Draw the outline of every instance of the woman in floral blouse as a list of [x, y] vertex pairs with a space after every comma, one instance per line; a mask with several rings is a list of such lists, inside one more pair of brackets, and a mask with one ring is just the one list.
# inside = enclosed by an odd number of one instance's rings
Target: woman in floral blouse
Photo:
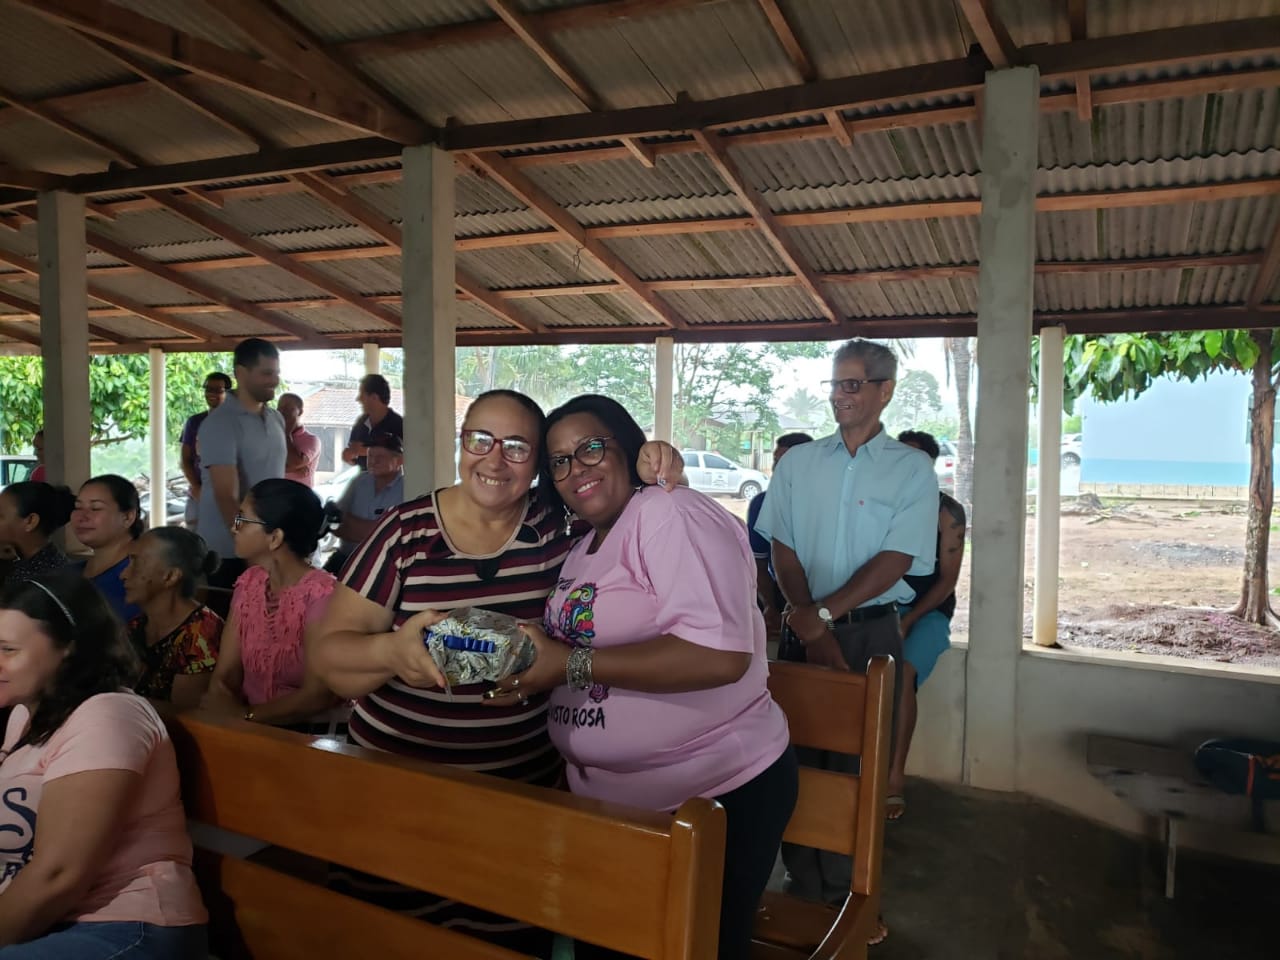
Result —
[[202, 579], [218, 568], [219, 558], [196, 533], [177, 527], [162, 527], [147, 532], [131, 545], [128, 565], [121, 574], [126, 600], [143, 611], [129, 623], [129, 636], [145, 668], [134, 688], [138, 694], [158, 700], [170, 701], [180, 708], [196, 707], [208, 688], [216, 663], [223, 626], [222, 618], [194, 598]]

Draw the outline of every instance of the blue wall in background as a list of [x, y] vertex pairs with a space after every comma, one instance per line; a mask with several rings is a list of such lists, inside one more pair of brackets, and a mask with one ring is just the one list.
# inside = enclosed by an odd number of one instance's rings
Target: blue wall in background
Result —
[[1087, 398], [1079, 404], [1084, 417], [1081, 481], [1091, 483], [1127, 483], [1247, 486], [1249, 474], [1248, 415], [1250, 381], [1245, 374], [1219, 373], [1194, 383], [1160, 379], [1137, 399], [1104, 405]]

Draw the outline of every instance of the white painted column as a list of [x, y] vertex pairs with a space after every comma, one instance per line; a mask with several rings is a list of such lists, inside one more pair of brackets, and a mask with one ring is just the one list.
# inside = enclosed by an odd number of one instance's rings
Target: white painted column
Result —
[[406, 495], [411, 497], [454, 483], [454, 401], [456, 322], [455, 306], [454, 205], [454, 166], [451, 154], [430, 145], [409, 147], [402, 152], [403, 184], [403, 315], [405, 455], [404, 466]]
[[150, 445], [150, 485], [149, 524], [152, 528], [165, 526], [167, 521], [167, 476], [166, 463], [167, 419], [165, 353], [160, 347], [151, 347], [149, 351], [150, 403], [149, 441]]
[[1038, 429], [1038, 451], [1036, 506], [1035, 569], [1033, 608], [1033, 639], [1037, 645], [1053, 647], [1057, 645], [1061, 482], [1061, 431], [1063, 408], [1064, 331], [1060, 325], [1040, 330]]
[[381, 345], [377, 343], [365, 343], [363, 346], [365, 375], [380, 374], [380, 361]]
[[985, 80], [982, 164], [982, 196], [977, 353], [978, 382], [973, 513], [970, 642], [967, 664], [964, 772], [967, 783], [988, 789], [1013, 790], [1016, 786], [1017, 667], [1022, 645], [1029, 372], [1035, 248], [1034, 228], [1039, 79], [1038, 70], [1031, 66], [988, 73]]
[[44, 368], [44, 423], [47, 478], [54, 484], [66, 484], [76, 491], [90, 476], [91, 405], [89, 393], [86, 247], [83, 197], [55, 191], [38, 196], [38, 249], [42, 352]]
[[655, 418], [653, 440], [663, 440], [674, 445], [673, 432], [674, 380], [674, 340], [669, 337], [660, 337], [656, 339], [655, 363]]

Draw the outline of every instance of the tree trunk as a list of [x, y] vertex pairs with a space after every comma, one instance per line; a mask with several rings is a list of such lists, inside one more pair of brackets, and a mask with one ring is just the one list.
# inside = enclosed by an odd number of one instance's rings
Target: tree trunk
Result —
[[1274, 498], [1273, 463], [1274, 426], [1276, 390], [1271, 378], [1272, 355], [1271, 330], [1262, 330], [1250, 334], [1259, 348], [1259, 354], [1252, 370], [1252, 392], [1250, 434], [1251, 452], [1249, 498], [1243, 580], [1240, 604], [1231, 612], [1251, 623], [1275, 626], [1280, 625], [1269, 604], [1268, 560], [1271, 518]]
[[971, 512], [972, 504], [973, 442], [969, 399], [972, 363], [971, 341], [967, 338], [947, 339], [946, 348], [950, 354], [957, 398], [959, 431], [956, 443], [957, 455], [955, 470], [955, 497]]

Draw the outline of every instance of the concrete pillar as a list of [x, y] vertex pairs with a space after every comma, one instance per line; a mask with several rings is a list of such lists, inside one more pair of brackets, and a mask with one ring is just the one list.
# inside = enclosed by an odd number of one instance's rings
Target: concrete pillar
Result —
[[90, 476], [91, 409], [89, 392], [86, 248], [83, 197], [53, 191], [38, 196], [38, 248], [42, 351], [44, 370], [44, 423], [47, 479], [52, 483], [66, 484], [76, 491]]
[[655, 419], [653, 440], [663, 440], [674, 445], [673, 432], [674, 380], [674, 340], [669, 337], [660, 337], [656, 340], [655, 363]]
[[166, 454], [167, 426], [165, 353], [158, 347], [151, 347], [149, 351], [150, 403], [149, 441], [150, 445], [150, 503], [148, 507], [150, 527], [164, 527], [167, 521], [167, 485]]
[[414, 496], [454, 483], [454, 406], [456, 319], [455, 311], [454, 202], [454, 166], [451, 154], [430, 145], [407, 147], [402, 154], [403, 182], [403, 317], [405, 453], [404, 467], [406, 496]]
[[380, 374], [380, 359], [381, 345], [377, 343], [367, 343], [363, 344], [365, 375]]
[[1035, 568], [1033, 608], [1033, 638], [1036, 644], [1049, 647], [1057, 645], [1061, 480], [1061, 430], [1063, 405], [1064, 329], [1058, 325], [1040, 330], [1038, 430], [1038, 450], [1036, 509]]
[[965, 755], [965, 782], [988, 789], [1013, 790], [1016, 786], [1017, 668], [1022, 642], [1029, 371], [1035, 248], [1034, 226], [1039, 84], [1038, 70], [1031, 66], [988, 73], [985, 82], [981, 188], [982, 196], [977, 353], [978, 380], [973, 515], [970, 644], [967, 661]]

